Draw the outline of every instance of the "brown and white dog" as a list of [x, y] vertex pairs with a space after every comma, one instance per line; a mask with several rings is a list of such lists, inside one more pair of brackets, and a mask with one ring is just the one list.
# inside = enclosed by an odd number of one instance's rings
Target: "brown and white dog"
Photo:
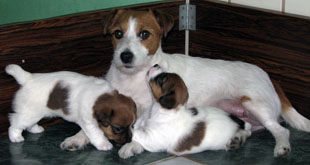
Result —
[[[109, 13], [104, 22], [104, 34], [112, 34], [112, 41], [114, 49], [114, 57], [106, 78], [111, 84], [115, 88], [124, 95], [132, 97], [137, 105], [137, 111], [138, 117], [135, 127], [143, 124], [145, 119], [149, 118], [149, 114], [152, 104], [152, 95], [145, 80], [145, 76], [149, 68], [158, 63], [165, 71], [178, 74], [184, 81], [188, 89], [189, 94], [188, 107], [199, 107], [216, 105], [228, 112], [234, 111], [234, 109], [245, 109], [245, 115], [253, 116], [266, 128], [270, 131], [275, 138], [276, 142], [274, 150], [274, 156], [279, 156], [286, 155], [290, 152], [289, 131], [280, 125], [278, 121], [280, 114], [292, 127], [305, 131], [310, 132], [310, 121], [298, 113], [293, 107], [281, 89], [273, 85], [267, 73], [258, 67], [244, 62], [219, 60], [187, 56], [180, 54], [168, 54], [163, 52], [161, 46], [161, 40], [162, 36], [166, 36], [173, 26], [174, 20], [172, 16], [156, 11], [149, 10], [145, 11], [120, 10], [116, 10]], [[72, 139], [81, 139], [81, 136], [77, 137], [73, 136]], [[82, 142], [75, 145], [84, 145]], [[127, 149], [134, 151], [134, 149]]]
[[[113, 147], [109, 140], [121, 144], [131, 141], [131, 127], [134, 123], [136, 119], [136, 107], [134, 101], [130, 98], [120, 94], [110, 86], [107, 81], [95, 77], [82, 75], [77, 73], [64, 71], [60, 72], [44, 73], [31, 73], [24, 71], [19, 65], [11, 64], [6, 67], [6, 72], [14, 77], [21, 87], [17, 92], [13, 101], [13, 109], [14, 113], [11, 113], [9, 117], [10, 121], [9, 133], [9, 137], [12, 142], [20, 142], [24, 141], [22, 131], [26, 129], [32, 133], [41, 133], [45, 129], [36, 123], [44, 117], [61, 117], [71, 122], [74, 122], [80, 126], [88, 138], [83, 138], [83, 143], [91, 143], [99, 150], [108, 150]], [[70, 138], [61, 144], [61, 148], [71, 150], [79, 149], [80, 146], [73, 146]]]
[[[252, 132], [242, 130], [244, 127], [244, 122], [241, 120], [234, 122], [239, 118], [234, 118], [219, 108], [211, 107], [198, 107], [186, 108], [186, 103], [188, 99], [188, 93], [186, 85], [180, 77], [174, 73], [163, 72], [159, 65], [156, 65], [151, 68], [147, 74], [146, 79], [149, 83], [150, 88], [153, 96], [153, 105], [152, 105], [150, 118], [146, 120], [144, 125], [133, 129], [133, 135], [132, 142], [124, 145], [119, 152], [119, 155], [125, 158], [141, 153], [144, 149], [151, 152], [168, 152], [177, 155], [189, 154], [201, 152], [207, 150], [220, 150], [225, 149], [227, 150], [239, 148], [242, 144], [242, 143], [235, 142], [233, 138], [237, 132], [244, 133], [245, 136], [249, 136]], [[135, 152], [131, 152], [128, 148], [136, 148]], [[142, 146], [139, 150], [136, 146]]]

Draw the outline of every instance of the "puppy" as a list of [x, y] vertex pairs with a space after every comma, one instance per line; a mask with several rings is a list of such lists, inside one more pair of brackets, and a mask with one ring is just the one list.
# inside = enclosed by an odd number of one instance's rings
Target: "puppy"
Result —
[[[153, 97], [153, 103], [150, 118], [146, 120], [145, 125], [134, 129], [132, 142], [123, 146], [119, 152], [119, 155], [123, 158], [127, 158], [135, 154], [139, 154], [144, 149], [151, 152], [156, 152], [165, 151], [177, 155], [190, 154], [200, 152], [206, 150], [234, 149], [240, 147], [241, 143], [233, 143], [233, 138], [237, 131], [242, 132], [238, 129], [245, 126], [244, 125], [243, 121], [239, 119], [240, 126], [229, 117], [229, 114], [215, 107], [200, 107], [186, 108], [185, 106], [188, 99], [188, 93], [187, 88], [182, 79], [177, 74], [162, 72], [161, 68], [157, 65], [154, 65], [147, 74], [146, 78], [149, 83]], [[142, 147], [134, 152], [128, 152], [132, 145], [137, 145]], [[247, 136], [251, 135], [249, 131], [243, 131]]]
[[[158, 63], [165, 71], [178, 74], [184, 81], [188, 89], [189, 96], [187, 104], [188, 107], [195, 107], [216, 106], [228, 112], [236, 114], [239, 118], [244, 118], [249, 116], [254, 118], [262, 125], [270, 131], [275, 138], [276, 142], [274, 150], [274, 156], [283, 156], [289, 154], [290, 150], [289, 135], [289, 131], [280, 125], [278, 121], [280, 115], [293, 127], [305, 131], [310, 132], [310, 121], [298, 113], [291, 104], [279, 86], [272, 83], [267, 73], [257, 66], [243, 62], [219, 60], [187, 56], [180, 54], [170, 54], [164, 53], [161, 47], [161, 37], [166, 37], [168, 33], [174, 25], [174, 20], [172, 16], [156, 11], [149, 10], [145, 11], [121, 10], [114, 10], [105, 17], [103, 33], [107, 34], [111, 34], [114, 51], [114, 55], [112, 63], [106, 77], [113, 87], [123, 94], [132, 97], [137, 105], [137, 113], [138, 117], [135, 127], [143, 124], [145, 119], [149, 118], [152, 101], [152, 95], [144, 78], [149, 68]], [[82, 138], [73, 136], [72, 139]]]
[[[113, 147], [109, 140], [122, 144], [131, 141], [131, 127], [136, 119], [136, 109], [134, 101], [130, 98], [120, 94], [109, 85], [105, 80], [94, 77], [81, 75], [77, 73], [64, 71], [60, 72], [46, 73], [30, 73], [23, 70], [20, 66], [12, 64], [5, 68], [6, 72], [14, 77], [21, 87], [16, 94], [13, 101], [13, 112], [9, 116], [10, 121], [9, 134], [9, 139], [13, 142], [20, 142], [24, 141], [22, 131], [26, 129], [32, 133], [40, 133], [44, 131], [43, 127], [39, 126], [36, 122], [45, 117], [61, 117], [71, 122], [76, 122], [88, 137], [83, 139], [84, 143], [90, 142], [99, 150], [109, 150]], [[64, 143], [60, 145], [64, 149], [74, 150], [82, 146], [74, 146]]]

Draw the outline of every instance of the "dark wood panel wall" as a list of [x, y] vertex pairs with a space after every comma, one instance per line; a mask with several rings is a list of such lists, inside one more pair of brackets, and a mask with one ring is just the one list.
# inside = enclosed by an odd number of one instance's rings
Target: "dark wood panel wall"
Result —
[[[308, 20], [279, 15], [242, 8], [229, 6], [201, 0], [192, 0], [192, 3], [197, 5], [197, 31], [190, 31], [190, 55], [197, 56], [246, 61], [260, 66], [270, 73], [272, 78], [279, 80], [281, 84], [296, 108], [305, 116], [310, 117], [309, 111], [310, 67], [310, 24]], [[4, 67], [12, 63], [19, 64], [29, 72], [48, 72], [64, 70], [74, 71], [88, 75], [102, 76], [106, 73], [109, 67], [113, 52], [109, 36], [103, 36], [101, 21], [107, 11], [98, 11], [70, 16], [61, 17], [45, 20], [0, 27], [0, 133], [6, 131], [8, 127], [8, 114], [11, 110], [11, 101], [18, 86], [13, 78], [5, 74]], [[173, 30], [163, 42], [164, 51], [170, 53], [184, 53], [184, 31], [178, 32], [178, 6], [185, 1], [131, 7], [137, 9], [144, 9], [148, 8], [159, 9], [175, 16], [176, 24]], [[44, 120], [48, 124], [54, 124], [54, 120]]]
[[203, 0], [192, 0], [191, 3], [197, 5], [197, 31], [190, 31], [190, 54], [193, 56], [198, 56], [217, 59], [237, 60], [244, 61], [258, 65], [270, 74], [271, 78], [279, 82], [296, 109], [302, 114], [310, 119], [310, 20], [265, 12], [261, 11], [234, 6], [224, 5]]
[[[7, 75], [4, 71], [5, 66], [13, 63], [21, 65], [26, 70], [32, 72], [49, 72], [65, 70], [74, 71], [88, 75], [103, 76], [108, 70], [112, 58], [113, 52], [110, 36], [103, 36], [103, 30], [101, 22], [104, 16], [109, 11], [96, 11], [98, 12], [86, 13], [70, 16], [61, 17], [39, 21], [6, 26], [0, 26], [0, 116], [0, 133], [7, 131], [8, 125], [8, 113], [11, 112], [11, 102], [14, 94], [19, 87], [13, 78]], [[163, 49], [167, 52], [172, 52], [184, 53], [184, 35], [175, 28], [169, 35], [169, 39], [163, 40]], [[133, 7], [135, 9], [145, 9], [149, 8], [156, 9], [160, 9], [175, 16], [176, 23], [178, 19], [178, 5], [184, 2], [177, 1], [161, 4], [156, 4]], [[54, 123], [54, 120], [44, 120], [45, 124]]]

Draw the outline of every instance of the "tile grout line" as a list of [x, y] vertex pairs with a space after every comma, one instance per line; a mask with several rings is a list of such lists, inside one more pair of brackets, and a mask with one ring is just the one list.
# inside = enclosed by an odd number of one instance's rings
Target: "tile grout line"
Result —
[[188, 155], [182, 155], [184, 156], [180, 156], [184, 158], [192, 161], [200, 164], [202, 165], [205, 164], [201, 162], [192, 158], [188, 157]]
[[285, 13], [285, 0], [282, 0], [281, 12], [284, 13]]
[[178, 157], [179, 156], [172, 155], [172, 156], [162, 159], [146, 164], [149, 165], [155, 165], [162, 162], [166, 161], [171, 160]]

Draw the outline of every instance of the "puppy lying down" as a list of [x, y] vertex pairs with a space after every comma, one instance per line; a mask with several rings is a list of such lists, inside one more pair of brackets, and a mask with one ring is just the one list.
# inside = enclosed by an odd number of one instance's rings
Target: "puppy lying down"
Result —
[[144, 149], [151, 152], [156, 152], [165, 151], [177, 155], [196, 153], [206, 150], [218, 150], [225, 149], [227, 150], [239, 148], [241, 146], [245, 139], [234, 141], [235, 134], [243, 134], [245, 138], [250, 135], [250, 132], [244, 130], [244, 122], [232, 116], [220, 109], [213, 107], [200, 107], [186, 108], [185, 104], [186, 104], [188, 97], [187, 87], [181, 78], [176, 74], [163, 72], [159, 66], [155, 64], [148, 72], [146, 77], [153, 95], [153, 105], [151, 111], [150, 118], [144, 122], [142, 126], [133, 129], [133, 135], [132, 142], [125, 144], [120, 150], [118, 155], [122, 158], [127, 158], [137, 154], [141, 153]]
[[[132, 99], [120, 94], [109, 85], [105, 80], [94, 77], [66, 71], [49, 73], [30, 73], [25, 71], [18, 65], [11, 64], [5, 68], [6, 72], [14, 77], [21, 87], [17, 92], [13, 101], [13, 112], [9, 116], [10, 124], [9, 131], [9, 138], [11, 142], [20, 142], [24, 141], [22, 131], [26, 129], [32, 133], [41, 133], [45, 129], [36, 123], [44, 117], [62, 117], [68, 121], [77, 123], [85, 133], [88, 138], [87, 140], [99, 150], [109, 150], [113, 147], [109, 140], [122, 144], [131, 141], [131, 127], [136, 119], [136, 106]], [[75, 150], [80, 146], [66, 145], [72, 143], [65, 141], [61, 144], [61, 148], [71, 150]]]

